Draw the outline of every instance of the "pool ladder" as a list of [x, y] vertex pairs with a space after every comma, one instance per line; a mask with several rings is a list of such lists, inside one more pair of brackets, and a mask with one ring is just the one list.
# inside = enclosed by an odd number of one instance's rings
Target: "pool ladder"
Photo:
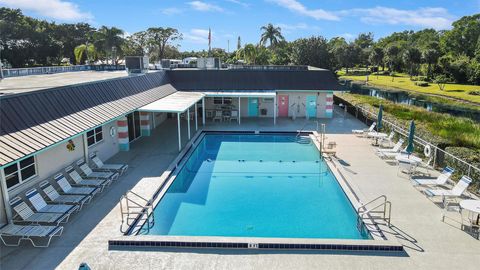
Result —
[[[378, 226], [382, 223], [377, 222], [379, 218], [384, 221], [391, 228], [391, 202], [387, 199], [386, 195], [382, 195], [373, 199], [357, 208], [357, 226], [358, 230], [362, 233], [368, 233], [364, 230], [367, 230], [372, 233], [381, 233], [381, 232]], [[368, 223], [365, 221], [370, 221]]]
[[141, 228], [148, 232], [154, 225], [154, 211], [153, 205], [151, 200], [148, 200], [133, 191], [129, 190], [126, 194], [121, 197], [120, 202], [120, 207], [122, 223], [121, 222], [120, 230], [122, 233], [126, 233], [130, 230], [131, 226], [135, 224], [141, 226], [142, 224], [146, 224]]

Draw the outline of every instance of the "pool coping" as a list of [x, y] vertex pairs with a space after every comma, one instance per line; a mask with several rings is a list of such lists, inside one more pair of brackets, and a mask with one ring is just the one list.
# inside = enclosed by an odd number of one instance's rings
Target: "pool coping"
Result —
[[[269, 249], [292, 250], [325, 250], [348, 251], [367, 251], [404, 252], [403, 246], [397, 241], [392, 240], [385, 237], [380, 237], [370, 234], [373, 239], [341, 239], [319, 238], [281, 238], [259, 237], [235, 237], [189, 236], [149, 235], [138, 235], [145, 222], [140, 223], [141, 215], [138, 215], [134, 223], [123, 236], [108, 240], [109, 249], [129, 248], [127, 249], [150, 248], [187, 248], [232, 249]], [[197, 132], [178, 155], [170, 164], [167, 169], [160, 177], [163, 181], [158, 188], [149, 204], [150, 205], [156, 206], [168, 189], [168, 188], [175, 179], [179, 170], [187, 160], [185, 158], [189, 153], [195, 150], [197, 142], [207, 134], [223, 133], [236, 134], [295, 134], [299, 132], [291, 131], [242, 131], [238, 132], [234, 131], [211, 131], [200, 129]], [[348, 182], [332, 161], [325, 160], [330, 171], [334, 174], [353, 207], [356, 211], [361, 204]], [[301, 135], [317, 136], [316, 131], [303, 131]], [[319, 150], [316, 140], [312, 141]]]

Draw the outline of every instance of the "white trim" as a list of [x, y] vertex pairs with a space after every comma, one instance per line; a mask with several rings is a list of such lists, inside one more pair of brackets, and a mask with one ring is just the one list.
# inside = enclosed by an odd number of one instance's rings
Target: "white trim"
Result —
[[0, 170], [0, 187], [2, 195], [4, 205], [5, 215], [6, 213], [7, 223], [9, 223], [12, 219], [12, 213], [9, 201], [10, 201], [8, 190], [7, 188], [5, 175], [3, 170], [4, 169]]
[[[7, 190], [7, 192], [14, 190], [23, 185], [24, 183], [29, 181], [37, 177], [38, 177], [38, 168], [37, 164], [36, 155], [32, 155], [34, 161], [33, 164], [31, 164], [23, 168], [24, 169], [25, 169], [31, 166], [34, 166], [35, 174], [25, 179], [23, 179], [21, 174], [22, 168], [20, 168], [20, 162], [26, 159], [26, 158], [19, 161], [13, 163], [5, 167], [0, 170], [2, 174], [4, 177], [5, 186]], [[7, 187], [6, 178], [11, 175], [15, 174], [16, 173], [17, 174], [19, 182], [11, 187]], [[8, 167], [15, 165], [18, 166], [17, 167], [17, 169], [15, 173], [10, 173], [12, 174], [5, 175], [5, 168]]]
[[179, 153], [181, 150], [181, 134], [180, 119], [180, 113], [177, 113], [177, 127], [178, 135], [178, 139]]

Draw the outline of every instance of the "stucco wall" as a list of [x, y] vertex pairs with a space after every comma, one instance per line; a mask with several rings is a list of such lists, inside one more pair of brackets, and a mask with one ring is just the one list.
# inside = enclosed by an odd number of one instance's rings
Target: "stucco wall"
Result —
[[[155, 126], [154, 128], [158, 127], [159, 125], [167, 119], [167, 113], [154, 113], [155, 121]], [[153, 123], [152, 124], [153, 126]]]
[[317, 95], [317, 118], [321, 118], [325, 117], [326, 101], [326, 92], [279, 92], [279, 94], [289, 95], [289, 114], [288, 112], [289, 117], [293, 117], [294, 113], [298, 117], [305, 117], [306, 113], [306, 95]]
[[97, 144], [93, 145], [88, 149], [89, 153], [91, 153], [96, 152], [99, 158], [104, 161], [107, 160], [117, 153], [119, 152], [118, 140], [118, 136], [116, 135], [112, 137], [111, 135], [110, 137], [110, 131], [111, 127], [117, 128], [116, 127], [116, 121], [113, 121], [103, 126], [103, 140]]

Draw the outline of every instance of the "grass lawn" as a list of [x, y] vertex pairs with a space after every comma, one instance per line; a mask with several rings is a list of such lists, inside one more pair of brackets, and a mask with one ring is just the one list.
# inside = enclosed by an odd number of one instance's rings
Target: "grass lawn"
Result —
[[[426, 94], [432, 94], [446, 96], [477, 103], [480, 103], [480, 95], [473, 95], [468, 93], [475, 91], [480, 92], [480, 86], [473, 85], [451, 84], [446, 84], [445, 90], [441, 91], [436, 83], [432, 83], [425, 87], [416, 86], [414, 81], [411, 81], [408, 75], [400, 74], [396, 74], [393, 83], [391, 76], [373, 74], [369, 76], [369, 85], [387, 88], [395, 88], [403, 90]], [[365, 81], [367, 76], [350, 76], [344, 75], [339, 78], [357, 81]]]

